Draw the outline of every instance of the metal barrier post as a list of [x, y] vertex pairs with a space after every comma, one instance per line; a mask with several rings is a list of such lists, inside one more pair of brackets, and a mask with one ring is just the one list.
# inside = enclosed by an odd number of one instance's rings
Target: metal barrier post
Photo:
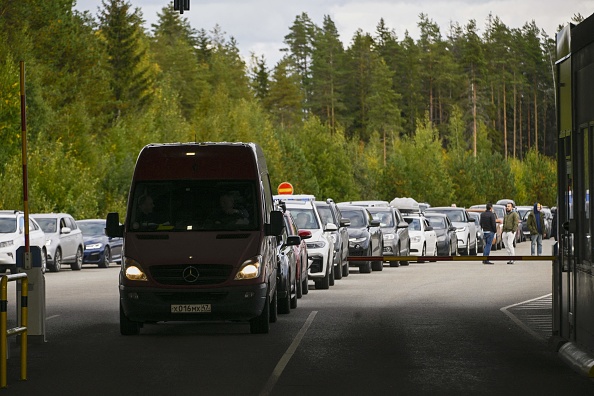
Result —
[[[13, 275], [1, 275], [0, 286], [1, 291], [0, 302], [0, 388], [7, 388], [7, 337], [13, 335], [21, 334], [21, 339], [20, 380], [27, 380], [27, 340], [28, 294], [28, 281], [27, 274], [21, 273]], [[8, 281], [15, 281], [21, 279], [21, 284], [20, 319], [21, 317], [20, 326], [9, 329], [7, 327], [7, 308], [8, 304], [7, 295], [7, 285]]]

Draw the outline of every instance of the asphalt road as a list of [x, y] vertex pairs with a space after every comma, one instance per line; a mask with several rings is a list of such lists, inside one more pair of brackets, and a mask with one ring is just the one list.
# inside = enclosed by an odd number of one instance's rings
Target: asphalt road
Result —
[[[46, 274], [47, 305], [46, 342], [29, 344], [28, 380], [19, 381], [19, 350], [13, 342], [8, 365], [8, 388], [0, 392], [9, 395], [409, 395], [594, 395], [594, 382], [568, 368], [547, 344], [550, 326], [551, 263], [542, 261], [482, 265], [480, 256], [477, 261], [414, 263], [407, 267], [390, 268], [387, 264], [381, 272], [360, 275], [356, 268], [329, 290], [310, 290], [289, 315], [280, 315], [268, 335], [251, 335], [247, 324], [227, 323], [171, 323], [145, 326], [138, 337], [119, 336], [117, 280], [118, 266], [102, 269], [84, 266], [82, 270]], [[523, 242], [517, 248], [517, 255], [529, 254], [529, 243]], [[549, 254], [551, 241], [545, 241], [545, 254]], [[503, 250], [492, 255], [505, 255]]]

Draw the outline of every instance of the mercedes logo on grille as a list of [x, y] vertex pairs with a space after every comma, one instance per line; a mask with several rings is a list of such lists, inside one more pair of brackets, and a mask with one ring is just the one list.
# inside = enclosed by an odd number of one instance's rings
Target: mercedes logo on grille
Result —
[[184, 280], [189, 283], [193, 283], [197, 281], [200, 275], [200, 274], [197, 268], [192, 266], [191, 266], [184, 268], [182, 276]]

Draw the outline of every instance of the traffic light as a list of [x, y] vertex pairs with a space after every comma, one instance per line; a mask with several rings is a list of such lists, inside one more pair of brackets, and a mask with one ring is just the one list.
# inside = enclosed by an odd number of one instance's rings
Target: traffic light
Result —
[[179, 10], [181, 15], [182, 14], [183, 14], [185, 10], [189, 10], [190, 8], [190, 0], [174, 0], [174, 10]]

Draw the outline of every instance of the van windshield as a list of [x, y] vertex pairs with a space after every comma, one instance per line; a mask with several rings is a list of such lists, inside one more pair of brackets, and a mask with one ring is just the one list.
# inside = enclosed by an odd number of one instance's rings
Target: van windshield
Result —
[[179, 180], [172, 181], [163, 181], [139, 182], [135, 185], [128, 214], [129, 232], [140, 231], [165, 232], [239, 230], [259, 230], [258, 210], [255, 181]]

